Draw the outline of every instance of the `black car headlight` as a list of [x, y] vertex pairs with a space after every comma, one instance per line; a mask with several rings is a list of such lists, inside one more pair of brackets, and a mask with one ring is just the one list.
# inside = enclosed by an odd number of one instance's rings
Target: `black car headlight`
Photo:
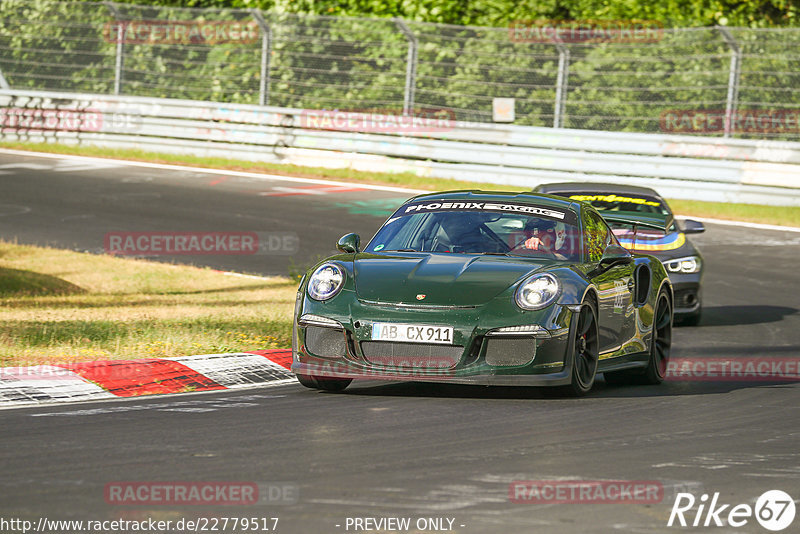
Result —
[[557, 278], [551, 274], [547, 273], [540, 273], [529, 277], [520, 284], [515, 293], [515, 301], [520, 308], [527, 310], [537, 310], [547, 307], [555, 301], [559, 294], [561, 289], [560, 284]]
[[308, 293], [311, 298], [320, 301], [328, 300], [337, 294], [344, 285], [345, 277], [344, 269], [335, 263], [325, 263], [315, 270], [309, 279], [308, 286]]
[[688, 257], [672, 259], [663, 262], [667, 271], [670, 273], [686, 273], [686, 274], [699, 272], [702, 268], [702, 260], [697, 256], [688, 256]]

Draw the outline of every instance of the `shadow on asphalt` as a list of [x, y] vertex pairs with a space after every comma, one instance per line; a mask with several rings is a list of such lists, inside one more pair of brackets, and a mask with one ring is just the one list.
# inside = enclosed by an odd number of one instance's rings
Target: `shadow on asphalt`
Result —
[[704, 307], [702, 311], [702, 315], [699, 326], [725, 326], [748, 325], [776, 322], [782, 321], [784, 317], [798, 313], [798, 309], [789, 307], [764, 305], [738, 305], [736, 306], [718, 306]]
[[415, 382], [380, 384], [372, 383], [361, 385], [354, 384], [338, 395], [389, 397], [434, 398], [495, 399], [542, 399], [575, 402], [606, 398], [633, 398], [723, 394], [742, 389], [772, 387], [790, 387], [798, 381], [705, 382], [693, 381], [666, 381], [660, 385], [654, 386], [631, 385], [627, 386], [610, 386], [599, 376], [593, 390], [584, 398], [575, 398], [559, 392], [557, 388], [485, 386]]

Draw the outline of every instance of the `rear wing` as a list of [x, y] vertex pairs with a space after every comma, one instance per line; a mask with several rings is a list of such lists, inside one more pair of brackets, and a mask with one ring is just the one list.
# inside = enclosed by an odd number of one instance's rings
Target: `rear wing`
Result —
[[683, 232], [669, 232], [674, 220], [672, 216], [666, 217], [650, 217], [639, 214], [633, 215], [615, 212], [600, 212], [604, 219], [611, 225], [623, 225], [631, 230], [613, 229], [614, 233], [622, 246], [636, 253], [653, 253], [669, 251], [682, 247], [686, 240]]
[[672, 215], [662, 217], [630, 212], [621, 212], [598, 210], [598, 212], [606, 222], [630, 225], [636, 227], [643, 227], [657, 229], [667, 233], [674, 222], [674, 219]]

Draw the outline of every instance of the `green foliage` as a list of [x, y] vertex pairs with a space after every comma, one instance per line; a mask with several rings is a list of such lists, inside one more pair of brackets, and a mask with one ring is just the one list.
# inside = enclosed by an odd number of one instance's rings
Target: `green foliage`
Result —
[[[666, 27], [649, 40], [622, 42], [568, 42], [569, 70], [563, 127], [642, 132], [662, 132], [661, 118], [667, 112], [686, 109], [720, 112], [726, 104], [731, 52], [720, 31], [707, 25], [727, 24], [742, 51], [740, 110], [800, 110], [800, 37], [796, 2], [789, 0], [703, 0], [696, 2], [681, 0], [649, 4], [630, 0], [308, 0], [164, 0], [145, 6], [117, 2], [115, 12], [105, 5], [27, 0], [0, 1], [0, 69], [14, 88], [112, 94], [115, 82], [116, 41], [112, 30], [117, 20], [166, 21], [179, 25], [193, 20], [211, 24], [254, 24], [251, 8], [261, 8], [270, 28], [268, 105], [296, 108], [377, 110], [398, 113], [403, 109], [409, 42], [392, 17], [403, 16], [419, 44], [413, 102], [417, 108], [450, 110], [459, 120], [491, 121], [493, 97], [515, 97], [517, 125], [552, 126], [560, 50], [551, 43], [520, 40], [506, 26], [514, 20], [654, 20]], [[262, 37], [255, 27], [249, 41], [216, 43], [124, 42], [121, 94], [255, 104], [260, 102]], [[797, 139], [798, 131], [769, 134], [776, 138]], [[765, 26], [794, 26], [768, 30]], [[670, 29], [675, 24], [689, 29]]]
[[[800, 25], [800, 5], [794, 0], [671, 0], [664, 2], [642, 2], [638, 0], [150, 0], [148, 4], [189, 7], [238, 8], [256, 8], [286, 13], [322, 15], [379, 17], [398, 17], [423, 22], [502, 27], [515, 20], [536, 19], [580, 20], [654, 20], [670, 27], [691, 27], [721, 24], [731, 26], [755, 27], [792, 26]], [[126, 3], [144, 3], [143, 0], [121, 0]]]

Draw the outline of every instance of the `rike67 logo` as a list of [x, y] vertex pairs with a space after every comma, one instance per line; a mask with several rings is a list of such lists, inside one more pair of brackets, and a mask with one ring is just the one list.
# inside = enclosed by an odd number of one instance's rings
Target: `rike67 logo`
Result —
[[736, 528], [742, 527], [750, 523], [753, 518], [764, 528], [771, 531], [782, 531], [791, 525], [795, 517], [796, 508], [794, 500], [786, 492], [779, 490], [770, 490], [758, 497], [754, 506], [747, 504], [740, 504], [734, 505], [720, 503], [720, 492], [714, 493], [709, 503], [709, 494], [703, 494], [698, 500], [692, 493], [678, 493], [671, 511], [667, 526], [694, 527], [706, 527], [713, 526], [722, 527], [726, 525]]

